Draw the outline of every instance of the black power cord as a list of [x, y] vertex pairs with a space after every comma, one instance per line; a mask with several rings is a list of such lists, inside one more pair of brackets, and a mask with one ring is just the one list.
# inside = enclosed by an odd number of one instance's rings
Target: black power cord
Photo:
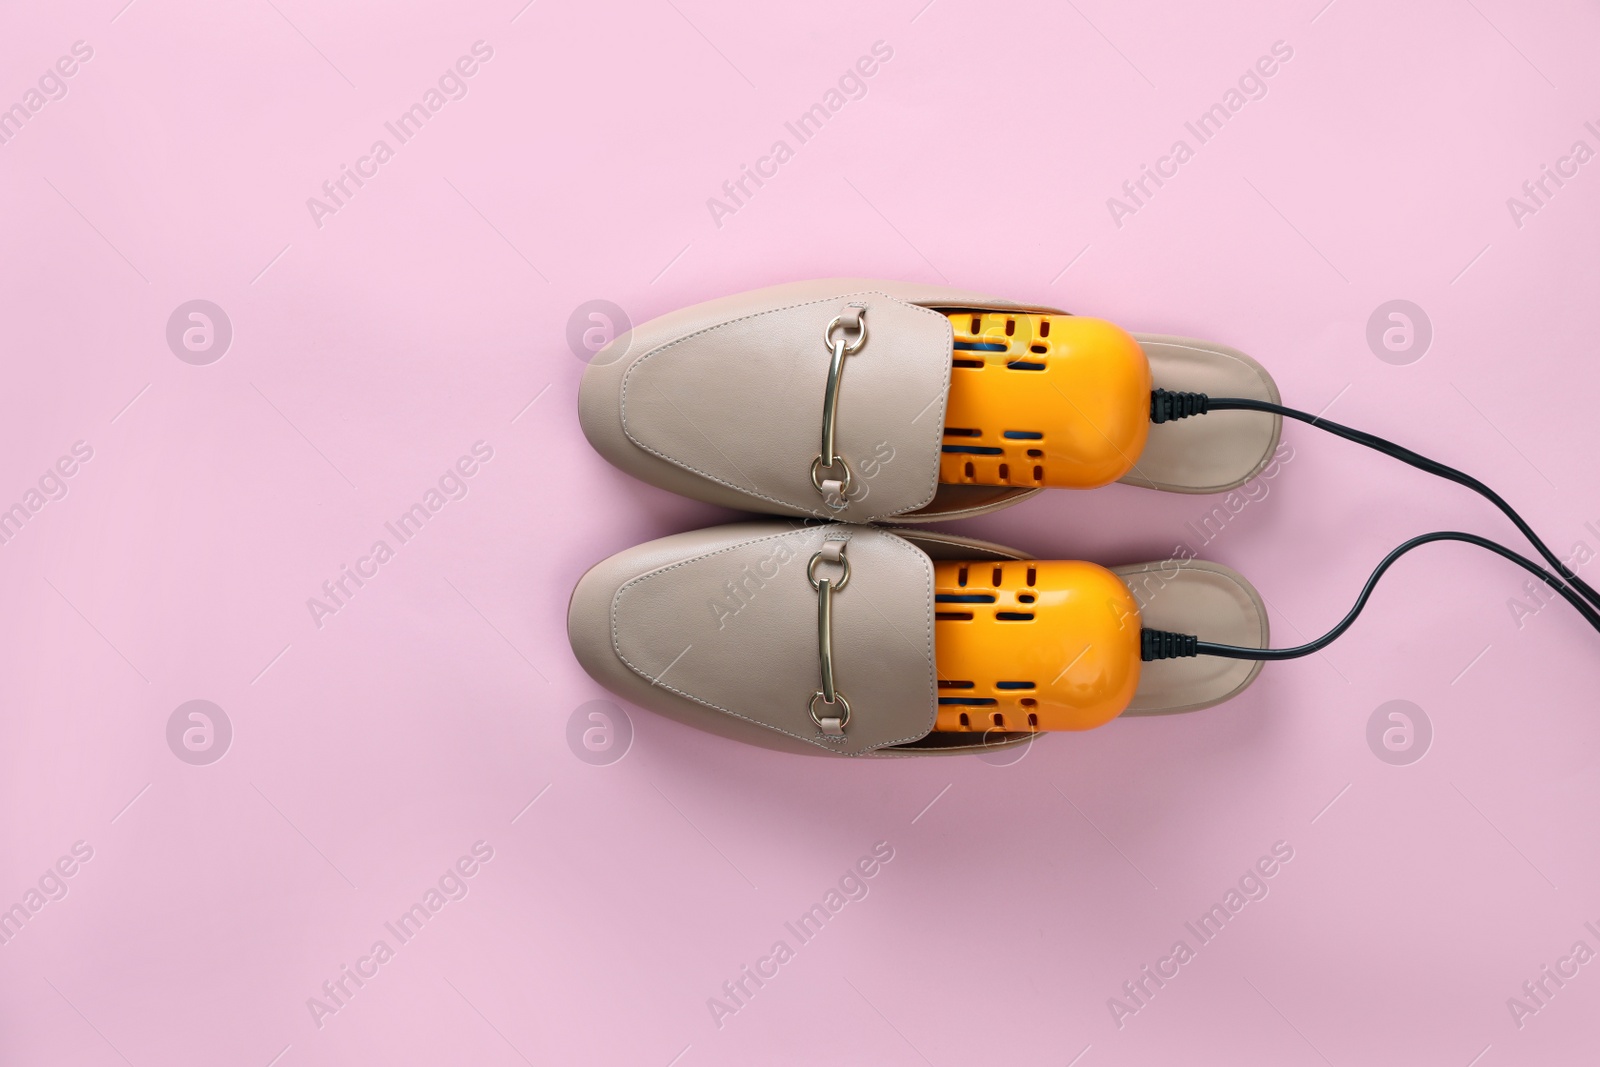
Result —
[[1554, 569], [1554, 574], [1517, 552], [1479, 535], [1450, 531], [1421, 535], [1400, 545], [1378, 564], [1349, 613], [1323, 637], [1303, 645], [1284, 649], [1258, 649], [1201, 641], [1197, 636], [1152, 629], [1141, 631], [1141, 656], [1146, 661], [1207, 655], [1244, 660], [1285, 660], [1299, 658], [1321, 650], [1345, 632], [1359, 616], [1380, 577], [1400, 556], [1421, 545], [1441, 541], [1459, 541], [1485, 548], [1529, 571], [1569, 602], [1596, 631], [1600, 633], [1600, 595], [1561, 561], [1506, 501], [1478, 479], [1377, 436], [1274, 403], [1246, 398], [1213, 398], [1206, 393], [1152, 390], [1150, 416], [1157, 425], [1219, 410], [1247, 410], [1269, 413], [1301, 421], [1395, 458], [1414, 467], [1466, 487], [1483, 496], [1505, 514]]
[[1158, 424], [1220, 410], [1248, 410], [1274, 414], [1303, 422], [1390, 456], [1416, 468], [1469, 488], [1491, 502], [1504, 513], [1565, 582], [1595, 608], [1600, 608], [1600, 594], [1563, 563], [1534, 532], [1527, 522], [1499, 495], [1478, 479], [1379, 437], [1294, 409], [1270, 402], [1244, 398], [1219, 398], [1196, 392], [1179, 392], [1155, 389], [1151, 398], [1151, 422]]
[[1459, 541], [1487, 549], [1529, 571], [1567, 600], [1596, 631], [1600, 633], [1600, 613], [1549, 571], [1509, 548], [1477, 535], [1454, 531], [1443, 531], [1418, 536], [1400, 545], [1383, 559], [1369, 578], [1351, 610], [1336, 626], [1323, 636], [1304, 645], [1281, 649], [1264, 649], [1220, 644], [1199, 640], [1196, 636], [1147, 628], [1141, 630], [1141, 658], [1145, 661], [1208, 655], [1234, 659], [1273, 661], [1295, 659], [1318, 652], [1343, 634], [1361, 613], [1380, 577], [1403, 555], [1421, 545], [1442, 541]]

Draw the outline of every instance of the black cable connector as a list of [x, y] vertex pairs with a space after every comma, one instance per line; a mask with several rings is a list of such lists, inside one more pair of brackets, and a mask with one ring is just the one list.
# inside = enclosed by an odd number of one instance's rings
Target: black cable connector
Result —
[[1147, 628], [1141, 628], [1141, 658], [1144, 663], [1159, 660], [1194, 657], [1198, 655], [1198, 636]]
[[1209, 409], [1209, 397], [1206, 393], [1173, 391], [1158, 388], [1152, 391], [1151, 398], [1150, 418], [1154, 425], [1207, 413]]

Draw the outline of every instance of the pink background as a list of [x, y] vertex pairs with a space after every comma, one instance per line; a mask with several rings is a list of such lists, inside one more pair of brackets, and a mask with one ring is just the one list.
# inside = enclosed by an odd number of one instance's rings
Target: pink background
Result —
[[[1392, 571], [1359, 625], [1322, 657], [1270, 667], [1247, 695], [1213, 711], [1046, 738], [1012, 766], [970, 758], [863, 763], [780, 756], [707, 736], [630, 707], [633, 747], [609, 766], [583, 763], [566, 741], [574, 709], [607, 695], [576, 666], [563, 630], [567, 594], [584, 568], [621, 547], [730, 516], [633, 482], [594, 456], [578, 431], [567, 317], [586, 300], [614, 300], [636, 321], [733, 290], [835, 273], [944, 281], [1242, 347], [1272, 368], [1289, 402], [1407, 442], [1498, 486], [1563, 553], [1600, 523], [1592, 449], [1600, 163], [1589, 163], [1519, 228], [1505, 202], [1600, 120], [1593, 7], [1567, 2], [1119, 4], [646, 2], [637, 4], [78, 0], [0, 13], [0, 105], [18, 100], [80, 39], [94, 55], [1, 150], [0, 507], [19, 502], [78, 440], [94, 454], [0, 551], [0, 907], [19, 901], [78, 840], [94, 854], [0, 951], [0, 1059], [9, 1064], [637, 1063], [1482, 1064], [1594, 1062], [1600, 964], [1590, 963], [1519, 1029], [1505, 1002], [1600, 924], [1600, 729], [1594, 635], [1562, 604], [1516, 623], [1521, 573], [1466, 546], [1430, 546]], [[1268, 599], [1279, 644], [1309, 639], [1342, 615], [1377, 558], [1408, 535], [1453, 527], [1513, 538], [1512, 528], [1470, 493], [1294, 425], [1294, 460], [1208, 545], [1189, 528], [1215, 501], [1122, 488], [1050, 496], [959, 528], [1043, 555], [1113, 563], [1163, 557], [1181, 540], [1247, 573]], [[1120, 1029], [1106, 1005], [1279, 840], [1295, 850], [1269, 887]], [[1120, 228], [1105, 204], [1279, 40], [1294, 50], [1254, 100]], [[320, 629], [305, 604], [479, 440], [494, 458]], [[719, 1029], [706, 1005], [879, 840], [895, 854], [852, 902]], [[746, 205], [716, 226], [705, 204], [880, 39], [894, 56]], [[305, 205], [479, 39], [494, 50], [466, 87], [319, 228]], [[480, 839], [494, 858], [320, 1028], [306, 1005]], [[1367, 747], [1367, 719], [1391, 699], [1422, 707], [1435, 735], [1421, 762], [1391, 767]], [[1381, 362], [1364, 338], [1374, 308], [1400, 297], [1424, 308], [1435, 339], [1416, 363]], [[167, 347], [167, 318], [193, 298], [221, 305], [235, 336], [220, 361], [191, 366]], [[213, 700], [233, 724], [231, 748], [205, 767], [178, 760], [164, 733], [176, 707]]]

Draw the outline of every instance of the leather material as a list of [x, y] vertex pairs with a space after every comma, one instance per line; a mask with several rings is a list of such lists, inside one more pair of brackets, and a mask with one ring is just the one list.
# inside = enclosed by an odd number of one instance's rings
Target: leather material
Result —
[[[899, 536], [873, 527], [830, 525], [795, 529], [784, 523], [739, 524], [666, 539], [613, 556], [581, 579], [569, 610], [569, 636], [584, 668], [620, 695], [697, 726], [775, 748], [858, 755], [925, 737], [935, 718], [932, 564], [928, 557]], [[828, 740], [810, 714], [810, 698], [819, 690], [818, 595], [807, 575], [808, 561], [830, 539], [845, 539], [851, 577], [833, 596], [833, 665], [838, 688], [851, 706], [843, 739]], [[823, 565], [818, 576], [838, 578], [838, 568]]]
[[[1147, 563], [1111, 568], [1129, 587], [1139, 605], [1142, 626], [1198, 636], [1204, 640], [1243, 647], [1269, 648], [1270, 636], [1265, 605], [1251, 584], [1231, 568], [1206, 561], [1172, 559], [1158, 563]], [[1180, 713], [1210, 707], [1236, 696], [1254, 682], [1264, 667], [1264, 662], [1203, 656], [1145, 663], [1134, 699], [1122, 715], [1133, 716]]]
[[[1151, 426], [1145, 446], [1133, 469], [1120, 479], [1123, 483], [1166, 491], [1197, 494], [1226, 492], [1256, 477], [1273, 458], [1281, 434], [1282, 416], [1243, 411], [1217, 411], [1201, 416]], [[1153, 386], [1169, 390], [1204, 392], [1213, 397], [1239, 397], [1281, 403], [1279, 392], [1269, 373], [1255, 360], [1230, 346], [1173, 336], [1135, 334], [1151, 365]]]
[[[865, 523], [927, 505], [935, 493], [953, 341], [948, 321], [931, 311], [876, 293], [853, 292], [819, 300], [755, 311], [685, 335], [641, 355], [623, 375], [619, 399], [623, 430], [634, 445], [684, 470], [747, 496], [746, 508]], [[818, 456], [830, 357], [825, 337], [830, 320], [846, 315], [856, 303], [864, 305], [867, 334], [860, 350], [843, 358], [836, 423], [838, 452], [852, 468], [851, 486], [842, 508], [832, 508], [812, 480], [812, 462]]]
[[938, 487], [934, 499], [921, 509], [894, 516], [894, 522], [919, 524], [980, 516], [1012, 506], [1042, 491], [1042, 487], [1026, 488], [947, 484], [942, 483]]

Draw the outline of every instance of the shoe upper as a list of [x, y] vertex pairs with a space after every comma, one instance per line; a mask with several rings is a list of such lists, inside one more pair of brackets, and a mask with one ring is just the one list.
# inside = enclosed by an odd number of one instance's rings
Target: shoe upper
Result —
[[[568, 635], [578, 661], [595, 680], [621, 698], [688, 725], [750, 744], [796, 753], [883, 757], [985, 752], [1029, 742], [1035, 734], [1003, 728], [940, 730], [935, 561], [1005, 562], [1027, 558], [1013, 548], [931, 530], [766, 520], [681, 533], [626, 549], [598, 563], [578, 581], [568, 609]], [[1249, 582], [1226, 567], [1186, 558], [1112, 568], [1134, 598], [1143, 625], [1201, 635], [1227, 644], [1268, 647], [1267, 611]], [[1236, 696], [1256, 680], [1261, 662], [1200, 657], [1143, 664], [1127, 715], [1163, 714], [1201, 709]], [[850, 710], [839, 730], [829, 732], [827, 702], [817, 700], [822, 683], [821, 578], [832, 582], [828, 645], [836, 691]], [[1069, 639], [1058, 648], [1065, 669], [1082, 655]]]
[[[641, 479], [687, 496], [742, 510], [865, 523], [893, 518], [908, 522], [968, 516], [1021, 500], [1037, 489], [939, 484], [939, 462], [953, 350], [951, 325], [934, 307], [978, 307], [1054, 311], [940, 287], [891, 282], [842, 279], [796, 283], [727, 297], [661, 316], [613, 340], [588, 366], [580, 389], [580, 420], [588, 440], [608, 461]], [[859, 307], [865, 330], [860, 349], [844, 357], [839, 379], [836, 420], [837, 450], [851, 469], [851, 484], [842, 494], [812, 467], [821, 454], [822, 423], [831, 361], [830, 324]]]
[[[579, 581], [569, 608], [568, 632], [579, 661], [592, 676], [623, 697], [704, 729], [769, 747], [857, 756], [925, 737], [934, 727], [937, 699], [933, 643], [934, 595], [931, 558], [902, 538], [878, 528], [838, 525], [793, 527], [786, 522], [737, 524], [665, 538], [616, 555], [596, 566]], [[832, 598], [830, 648], [837, 689], [853, 711], [840, 736], [827, 734], [818, 718], [827, 712], [812, 701], [819, 691], [819, 591], [811, 577], [842, 583]], [[811, 562], [818, 553], [849, 563], [847, 579], [839, 562]]]

